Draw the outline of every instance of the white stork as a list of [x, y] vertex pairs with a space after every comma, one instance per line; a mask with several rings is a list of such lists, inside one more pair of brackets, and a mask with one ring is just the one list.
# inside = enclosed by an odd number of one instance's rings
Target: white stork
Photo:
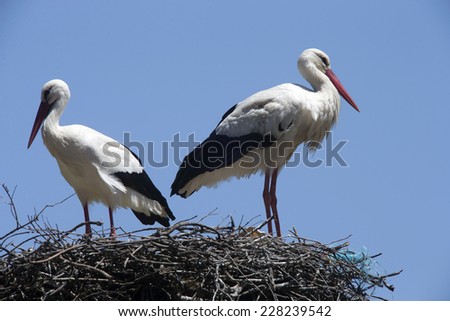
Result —
[[68, 86], [64, 81], [56, 79], [48, 82], [42, 87], [41, 101], [31, 133], [28, 144], [29, 149], [43, 122], [42, 133], [43, 141], [51, 154], [57, 160], [61, 173], [66, 180], [74, 189], [83, 207], [86, 226], [85, 232], [88, 237], [92, 234], [90, 224], [88, 205], [93, 202], [99, 202], [109, 207], [109, 214], [112, 238], [116, 235], [113, 219], [113, 210], [119, 207], [130, 208], [143, 224], [153, 224], [157, 222], [164, 226], [169, 226], [169, 219], [175, 220], [166, 200], [152, 182], [146, 173], [139, 158], [129, 149], [111, 138], [88, 127], [80, 125], [60, 126], [59, 120], [70, 98], [70, 92]]
[[282, 84], [256, 93], [234, 106], [226, 112], [210, 136], [185, 157], [172, 185], [171, 195], [177, 194], [185, 198], [204, 186], [210, 187], [231, 177], [247, 177], [259, 171], [265, 173], [263, 197], [268, 224], [268, 231], [272, 235], [271, 212], [276, 228], [277, 236], [282, 236], [278, 217], [276, 191], [277, 177], [281, 168], [289, 159], [300, 143], [305, 143], [311, 149], [315, 149], [336, 122], [340, 108], [340, 95], [354, 108], [359, 112], [359, 109], [331, 69], [329, 56], [317, 49], [307, 49], [300, 56], [297, 63], [298, 70], [311, 85], [313, 90], [297, 84], [289, 83]]

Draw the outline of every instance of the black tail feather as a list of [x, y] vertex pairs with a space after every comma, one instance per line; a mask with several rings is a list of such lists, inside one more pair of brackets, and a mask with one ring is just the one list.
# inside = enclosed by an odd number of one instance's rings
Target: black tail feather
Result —
[[140, 173], [136, 173], [118, 172], [113, 174], [128, 188], [130, 188], [150, 199], [158, 202], [166, 212], [168, 217], [163, 217], [153, 212], [150, 216], [146, 214], [134, 211], [133, 211], [136, 216], [142, 223], [147, 225], [151, 225], [157, 222], [164, 226], [170, 226], [169, 219], [174, 220], [176, 219], [169, 207], [167, 201], [153, 183], [144, 170]]
[[156, 223], [154, 222], [157, 222], [163, 226], [166, 227], [170, 227], [169, 218], [165, 217], [162, 217], [156, 214], [153, 214], [150, 216], [144, 213], [135, 211], [136, 210], [132, 210], [135, 215], [143, 225], [152, 225]]

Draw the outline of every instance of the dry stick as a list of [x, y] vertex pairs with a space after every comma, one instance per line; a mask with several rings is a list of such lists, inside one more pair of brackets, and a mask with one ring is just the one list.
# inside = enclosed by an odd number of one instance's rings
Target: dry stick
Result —
[[[32, 284], [24, 285], [22, 289], [40, 288], [42, 298], [81, 299], [121, 299], [134, 297], [146, 283], [151, 295], [156, 287], [168, 298], [196, 300], [204, 299], [231, 300], [243, 298], [266, 299], [360, 299], [375, 298], [374, 294], [368, 294], [367, 290], [381, 285], [388, 287], [385, 275], [369, 278], [352, 263], [331, 258], [340, 246], [330, 248], [316, 241], [312, 242], [298, 237], [294, 242], [286, 243], [277, 238], [262, 238], [242, 237], [238, 234], [244, 228], [227, 226], [211, 227], [198, 223], [180, 222], [169, 228], [157, 230], [155, 234], [143, 237], [134, 232], [127, 233], [128, 242], [113, 242], [105, 239], [83, 240], [75, 245], [68, 243], [67, 238], [80, 226], [65, 232], [41, 227], [38, 223], [32, 224], [47, 252], [34, 251], [19, 257], [12, 256], [6, 266], [0, 259], [0, 269], [4, 269], [4, 274], [14, 276], [14, 267], [20, 268], [34, 262], [30, 273], [36, 273]], [[75, 277], [72, 273], [77, 271], [90, 270], [100, 274], [103, 278]], [[0, 299], [4, 293], [10, 298], [14, 298], [14, 288], [0, 289]], [[22, 292], [21, 298], [32, 299], [29, 293]], [[113, 277], [112, 270], [120, 274], [120, 281]], [[361, 284], [356, 287], [355, 280]], [[70, 259], [65, 255], [70, 252]]]
[[16, 228], [19, 228], [20, 226], [19, 220], [18, 218], [18, 214], [13, 200], [14, 196], [17, 186], [15, 186], [12, 193], [10, 193], [9, 188], [5, 185], [7, 184], [2, 184], [2, 186], [5, 192], [8, 197], [9, 201], [7, 203], [10, 207], [11, 213], [16, 223]]
[[60, 251], [53, 255], [44, 259], [36, 261], [28, 261], [32, 264], [39, 264], [44, 263], [50, 261], [59, 256], [65, 253], [78, 248], [83, 247], [86, 245], [84, 244], [77, 244], [65, 249]]
[[102, 222], [98, 221], [89, 221], [85, 222], [82, 222], [77, 225], [71, 229], [67, 231], [63, 234], [62, 238], [64, 238], [69, 235], [73, 233], [76, 230], [81, 227], [89, 224], [90, 225], [102, 226], [103, 224]]
[[19, 230], [23, 229], [29, 225], [34, 224], [32, 223], [37, 222], [41, 214], [48, 208], [54, 207], [63, 203], [76, 194], [74, 193], [62, 200], [53, 204], [46, 205], [39, 213], [35, 213], [31, 218], [29, 217], [28, 223], [20, 224], [18, 217], [18, 214], [16, 208], [13, 198], [14, 194], [16, 190], [16, 186], [12, 194], [11, 194], [6, 184], [1, 184], [4, 190], [8, 197], [9, 201], [7, 204], [10, 206], [12, 214], [15, 220], [16, 224], [16, 228], [4, 235], [0, 237], [0, 240], [7, 238], [10, 235], [14, 233]]
[[60, 258], [65, 262], [78, 267], [84, 268], [97, 272], [101, 274], [108, 279], [113, 279], [113, 276], [112, 276], [106, 272], [100, 269], [86, 264], [74, 262], [66, 259], [63, 257]]

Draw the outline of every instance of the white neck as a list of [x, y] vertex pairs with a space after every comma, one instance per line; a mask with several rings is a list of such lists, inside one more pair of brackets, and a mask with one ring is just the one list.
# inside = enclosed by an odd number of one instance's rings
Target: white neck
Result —
[[67, 104], [67, 98], [61, 97], [54, 102], [52, 107], [48, 115], [44, 121], [42, 129], [42, 134], [45, 141], [46, 136], [57, 136], [59, 132], [61, 127], [59, 123], [60, 118]]

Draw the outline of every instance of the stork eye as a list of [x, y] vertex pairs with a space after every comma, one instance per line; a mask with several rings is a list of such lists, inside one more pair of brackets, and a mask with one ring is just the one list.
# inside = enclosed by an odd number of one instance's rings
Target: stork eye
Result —
[[44, 91], [44, 98], [47, 99], [50, 93], [50, 89], [48, 89]]
[[327, 61], [326, 57], [322, 56], [320, 56], [320, 58], [325, 65], [328, 66], [328, 59]]

